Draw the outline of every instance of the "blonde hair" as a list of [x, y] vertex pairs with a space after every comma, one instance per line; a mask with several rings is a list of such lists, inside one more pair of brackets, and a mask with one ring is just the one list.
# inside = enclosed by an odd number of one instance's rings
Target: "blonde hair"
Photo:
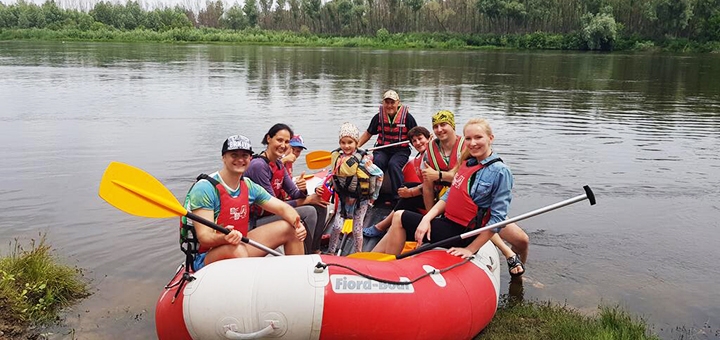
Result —
[[[463, 130], [463, 135], [465, 130], [471, 125], [479, 125], [484, 131], [488, 136], [492, 136], [493, 132], [491, 127], [489, 123], [486, 119], [478, 118], [472, 118], [464, 125]], [[460, 165], [468, 159], [470, 158], [470, 152], [468, 148], [465, 148], [462, 153], [460, 158], [454, 169], [455, 173], [459, 169]]]

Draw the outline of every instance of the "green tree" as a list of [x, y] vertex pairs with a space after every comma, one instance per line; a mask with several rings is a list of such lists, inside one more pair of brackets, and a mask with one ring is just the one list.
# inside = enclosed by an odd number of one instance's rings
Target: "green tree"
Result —
[[222, 20], [222, 27], [235, 30], [240, 30], [245, 28], [249, 25], [247, 19], [245, 16], [243, 10], [240, 6], [236, 4], [227, 10]]
[[301, 7], [302, 11], [305, 16], [310, 22], [311, 26], [312, 26], [314, 31], [318, 31], [320, 12], [322, 5], [321, 0], [301, 0]]
[[248, 25], [251, 27], [257, 26], [258, 22], [259, 13], [257, 4], [255, 0], [246, 0], [243, 7], [243, 11], [247, 20]]
[[220, 26], [220, 19], [224, 12], [224, 6], [221, 0], [217, 0], [213, 2], [209, 0], [206, 3], [206, 8], [200, 11], [197, 19], [200, 26], [216, 28]]
[[582, 19], [583, 23], [582, 36], [590, 50], [612, 50], [614, 43], [617, 38], [617, 25], [613, 16], [611, 13], [603, 12], [595, 15], [591, 13], [587, 13]]
[[661, 35], [669, 34], [674, 36], [678, 36], [681, 30], [686, 28], [693, 15], [693, 4], [695, 0], [652, 0], [647, 3], [645, 13], [646, 17], [655, 24], [655, 30], [656, 34]]

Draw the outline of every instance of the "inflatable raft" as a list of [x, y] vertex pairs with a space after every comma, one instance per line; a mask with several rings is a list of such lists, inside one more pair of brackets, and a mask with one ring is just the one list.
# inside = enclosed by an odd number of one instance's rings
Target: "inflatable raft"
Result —
[[192, 274], [192, 279], [180, 285], [184, 270], [179, 270], [158, 301], [156, 309], [156, 326], [158, 339], [394, 339], [471, 339], [490, 322], [497, 308], [499, 292], [499, 262], [497, 249], [489, 241], [470, 261], [450, 255], [440, 248], [399, 260], [383, 261], [323, 255], [311, 255], [234, 259], [215, 262]]

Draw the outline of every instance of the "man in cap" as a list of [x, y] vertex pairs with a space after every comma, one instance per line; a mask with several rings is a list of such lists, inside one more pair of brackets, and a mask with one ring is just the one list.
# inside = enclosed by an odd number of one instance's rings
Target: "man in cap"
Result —
[[[241, 242], [241, 238], [245, 236], [271, 248], [283, 245], [286, 254], [304, 254], [303, 242], [306, 236], [306, 231], [297, 212], [289, 205], [272, 196], [260, 186], [243, 176], [252, 158], [253, 153], [250, 141], [246, 136], [236, 135], [228, 138], [223, 144], [221, 153], [223, 165], [222, 169], [209, 175], [201, 175], [188, 193], [185, 202], [185, 208], [195, 214], [231, 230], [229, 234], [218, 233], [209, 227], [202, 224], [183, 217], [181, 221], [182, 227], [181, 234], [185, 241], [196, 242], [197, 250], [193, 263], [194, 270], [198, 270], [205, 265], [220, 260], [241, 257], [259, 257], [267, 255], [264, 251]], [[259, 204], [264, 209], [283, 217], [282, 219], [256, 228], [248, 232], [249, 212], [249, 204]]]
[[408, 141], [408, 131], [418, 125], [409, 111], [408, 107], [402, 104], [396, 91], [388, 90], [383, 94], [382, 103], [377, 114], [373, 116], [367, 130], [363, 132], [358, 142], [358, 148], [363, 145], [374, 135], [378, 135], [375, 147], [382, 147], [373, 151], [373, 162], [390, 178], [392, 200], [395, 201], [399, 198], [397, 192], [403, 181], [402, 169], [409, 159], [410, 152], [409, 143], [391, 146], [399, 142]]

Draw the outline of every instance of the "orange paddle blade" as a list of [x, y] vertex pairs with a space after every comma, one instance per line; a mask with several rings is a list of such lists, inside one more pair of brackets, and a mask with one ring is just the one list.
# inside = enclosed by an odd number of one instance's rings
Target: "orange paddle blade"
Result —
[[321, 169], [326, 167], [330, 165], [331, 159], [331, 153], [327, 151], [320, 150], [318, 151], [312, 151], [306, 155], [306, 163], [308, 168], [314, 170]]

